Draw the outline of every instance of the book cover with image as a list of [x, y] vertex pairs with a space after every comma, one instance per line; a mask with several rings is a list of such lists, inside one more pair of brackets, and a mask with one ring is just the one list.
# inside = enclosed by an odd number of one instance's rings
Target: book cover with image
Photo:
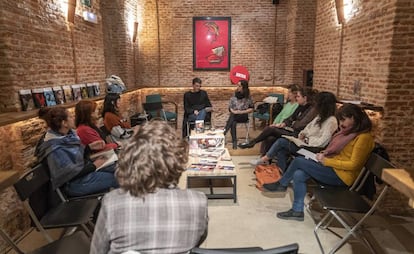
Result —
[[65, 99], [63, 90], [61, 86], [56, 86], [51, 89], [53, 90], [56, 102], [56, 104], [63, 104], [65, 103]]
[[195, 127], [196, 133], [203, 133], [204, 131], [204, 120], [196, 120], [195, 123]]
[[90, 98], [95, 97], [95, 93], [94, 89], [95, 91], [94, 86], [95, 86], [94, 83], [87, 83], [86, 85], [88, 97]]
[[99, 96], [101, 93], [100, 88], [100, 84], [97, 82], [95, 82], [94, 85], [93, 89], [94, 87], [94, 92], [95, 96]]
[[42, 88], [34, 88], [36, 89], [32, 89], [32, 93], [34, 102], [36, 108], [41, 108], [47, 106], [46, 101], [46, 99], [44, 93], [44, 89]]
[[56, 102], [53, 90], [51, 90], [53, 89], [49, 87], [47, 88], [42, 89], [44, 90], [44, 94], [46, 99], [46, 102], [47, 106], [52, 106], [56, 105]]
[[82, 98], [81, 89], [79, 84], [76, 84], [72, 85], [73, 100], [76, 102], [82, 100]]
[[30, 89], [26, 89], [24, 90], [20, 90], [19, 93], [20, 101], [21, 99], [22, 111], [24, 111], [33, 110], [35, 107], [31, 90]]
[[63, 92], [64, 92], [65, 102], [73, 102], [73, 92], [71, 86], [67, 85], [63, 85], [65, 86], [62, 86]]
[[87, 89], [86, 84], [80, 84], [81, 95], [82, 99], [86, 99], [89, 98]]

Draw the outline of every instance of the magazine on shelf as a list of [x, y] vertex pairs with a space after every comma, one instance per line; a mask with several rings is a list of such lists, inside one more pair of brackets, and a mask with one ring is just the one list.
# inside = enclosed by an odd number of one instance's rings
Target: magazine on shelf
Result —
[[38, 108], [47, 107], [46, 100], [44, 93], [44, 89], [42, 88], [34, 88], [36, 89], [32, 89], [32, 93], [35, 107]]
[[307, 159], [311, 159], [318, 162], [318, 160], [316, 158], [316, 154], [306, 149], [302, 148], [298, 150], [297, 153], [304, 156]]
[[95, 153], [90, 156], [90, 159], [93, 161], [100, 157], [104, 157], [107, 159], [104, 164], [97, 168], [96, 167], [96, 171], [113, 164], [118, 161], [118, 157], [114, 150], [112, 149], [108, 150], [106, 150], [101, 152]]
[[63, 90], [61, 86], [56, 86], [51, 89], [53, 90], [56, 102], [56, 104], [63, 104], [65, 103], [65, 99]]
[[21, 102], [22, 107], [22, 111], [24, 111], [33, 110], [35, 107], [33, 99], [31, 90], [30, 89], [27, 89], [23, 90], [19, 90], [19, 95]]
[[89, 98], [87, 89], [86, 84], [80, 84], [81, 95], [82, 99], [86, 99]]
[[82, 96], [81, 91], [80, 84], [76, 84], [72, 85], [73, 100], [76, 102], [77, 101], [78, 101], [82, 100]]
[[63, 85], [65, 86], [62, 86], [63, 92], [64, 92], [65, 102], [72, 102], [74, 101], [73, 96], [73, 92], [71, 86], [67, 85]]
[[93, 83], [88, 83], [86, 84], [88, 97], [91, 98], [96, 96], [95, 94], [95, 90], [94, 88], [95, 84]]
[[100, 91], [100, 84], [98, 82], [94, 82], [96, 83], [92, 83], [94, 84], [93, 89], [94, 87], [94, 94], [95, 96], [99, 96], [101, 92]]
[[57, 104], [55, 98], [54, 93], [51, 87], [46, 87], [48, 88], [44, 88], [44, 93], [46, 100], [47, 107], [48, 106], [53, 106]]
[[298, 147], [307, 146], [307, 144], [298, 138], [292, 136], [282, 135], [282, 137], [287, 139], [292, 142], [296, 144]]

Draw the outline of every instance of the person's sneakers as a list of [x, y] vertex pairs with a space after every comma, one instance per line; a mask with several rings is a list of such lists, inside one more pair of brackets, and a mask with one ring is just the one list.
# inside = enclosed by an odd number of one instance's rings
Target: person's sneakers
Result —
[[250, 163], [252, 166], [263, 165], [267, 165], [269, 164], [268, 161], [265, 161], [260, 158], [256, 159], [254, 159], [250, 161]]
[[278, 182], [273, 182], [275, 183], [263, 184], [263, 190], [269, 192], [285, 192], [287, 189], [287, 187], [283, 186]]
[[252, 142], [242, 143], [237, 146], [242, 149], [251, 148], [255, 146], [255, 142], [254, 141], [250, 141]]
[[304, 221], [304, 212], [296, 212], [291, 209], [285, 212], [276, 213], [276, 216], [281, 219], [288, 220]]

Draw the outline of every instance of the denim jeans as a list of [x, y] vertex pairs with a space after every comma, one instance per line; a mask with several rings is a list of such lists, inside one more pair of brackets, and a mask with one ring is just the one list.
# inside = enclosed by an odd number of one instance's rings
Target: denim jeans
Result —
[[292, 142], [284, 138], [278, 138], [273, 144], [269, 150], [266, 154], [267, 157], [270, 158], [277, 156], [277, 164], [284, 173], [286, 171], [287, 163], [288, 156], [297, 152], [300, 148]]
[[107, 191], [111, 188], [115, 188], [119, 187], [118, 183], [114, 175], [115, 165], [111, 165], [98, 171], [92, 172], [82, 177], [77, 178], [69, 182], [65, 186], [65, 191], [68, 196], [75, 197], [88, 195]]
[[293, 200], [292, 210], [300, 212], [304, 210], [304, 199], [307, 192], [307, 187], [306, 182], [309, 178], [313, 178], [319, 182], [324, 184], [336, 186], [346, 186], [340, 178], [336, 174], [332, 167], [328, 167], [321, 164], [315, 161], [301, 157], [296, 157], [291, 163], [286, 171], [283, 175], [279, 182], [282, 186], [288, 186], [289, 182], [293, 179], [294, 201]]
[[206, 114], [207, 113], [205, 109], [202, 109], [201, 111], [200, 109], [198, 115], [196, 115], [193, 113], [189, 115], [188, 116], [188, 121], [195, 122], [193, 121], [200, 120], [205, 120]]

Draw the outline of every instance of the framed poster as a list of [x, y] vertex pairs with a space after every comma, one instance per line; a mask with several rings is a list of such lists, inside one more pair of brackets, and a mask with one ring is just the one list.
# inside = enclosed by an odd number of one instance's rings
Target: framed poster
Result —
[[81, 4], [86, 6], [91, 7], [91, 0], [81, 0]]
[[193, 70], [203, 70], [212, 71], [223, 70], [225, 71], [230, 70], [231, 42], [231, 17], [193, 17]]

